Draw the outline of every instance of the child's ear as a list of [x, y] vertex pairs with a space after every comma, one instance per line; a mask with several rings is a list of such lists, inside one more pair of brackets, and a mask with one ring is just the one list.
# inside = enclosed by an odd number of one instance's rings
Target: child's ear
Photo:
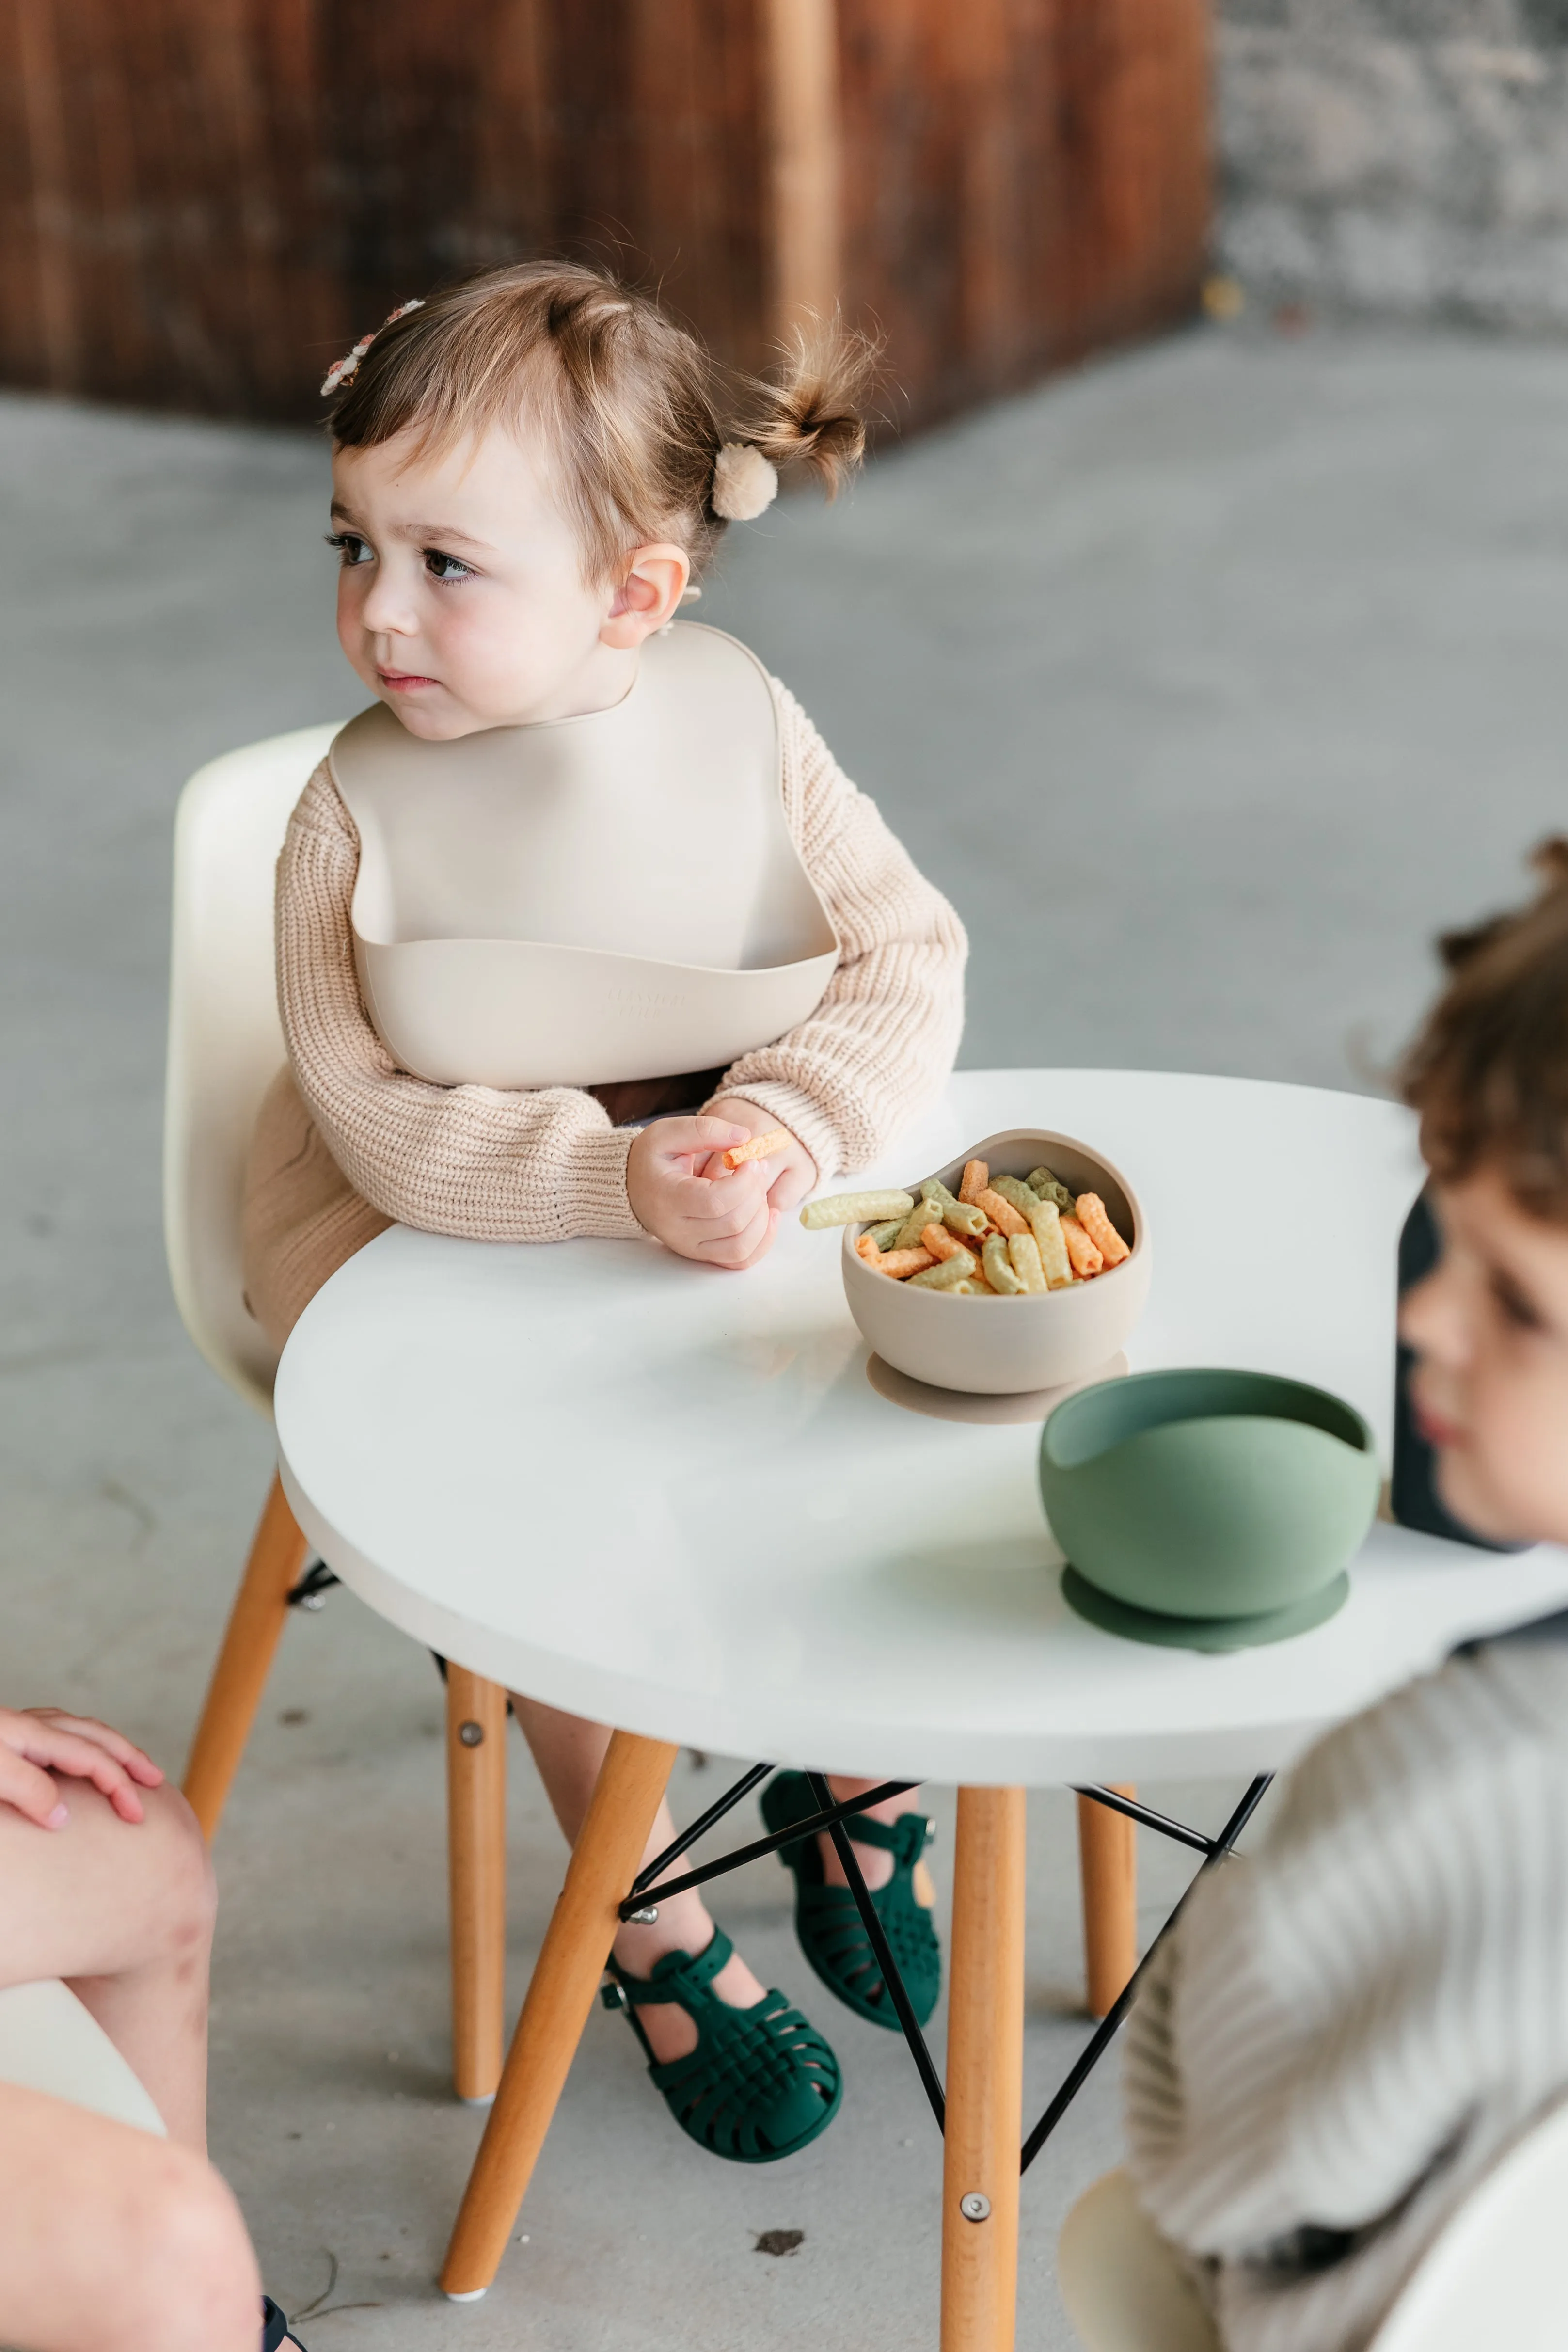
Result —
[[653, 543], [632, 550], [600, 632], [601, 642], [615, 647], [633, 648], [675, 616], [689, 579], [690, 562], [685, 551], [672, 543]]

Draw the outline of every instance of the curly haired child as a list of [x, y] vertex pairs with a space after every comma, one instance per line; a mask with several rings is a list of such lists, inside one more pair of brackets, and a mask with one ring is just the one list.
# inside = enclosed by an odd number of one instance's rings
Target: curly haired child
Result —
[[[1145, 2214], [1189, 2262], [1228, 2352], [1359, 2352], [1440, 2226], [1515, 2137], [1568, 2090], [1568, 1612], [1475, 1645], [1326, 1737], [1297, 1768], [1260, 1847], [1207, 1878], [1155, 1960], [1131, 2022], [1126, 2078], [1131, 2169]], [[1444, 942], [1452, 976], [1406, 1063], [1406, 1097], [1417, 1111], [1443, 1244], [1439, 1263], [1405, 1301], [1401, 1332], [1416, 1355], [1415, 1409], [1439, 1457], [1438, 1490], [1454, 1518], [1490, 1539], [1568, 1541], [1568, 842], [1537, 853], [1547, 887], [1535, 904]]]

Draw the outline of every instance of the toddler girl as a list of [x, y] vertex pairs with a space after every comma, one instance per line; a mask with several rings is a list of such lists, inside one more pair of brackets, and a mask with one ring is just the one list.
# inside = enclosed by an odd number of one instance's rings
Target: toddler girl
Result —
[[[295, 809], [277, 875], [278, 1000], [289, 1059], [260, 1112], [246, 1189], [245, 1265], [252, 1311], [279, 1342], [326, 1277], [390, 1223], [514, 1244], [591, 1235], [655, 1243], [709, 1267], [743, 1270], [767, 1253], [779, 1218], [821, 1181], [874, 1159], [949, 1074], [961, 1028], [965, 937], [956, 918], [841, 771], [794, 698], [735, 640], [674, 618], [727, 520], [758, 515], [775, 493], [777, 465], [804, 462], [832, 493], [862, 456], [863, 351], [841, 335], [798, 350], [779, 384], [749, 384], [727, 423], [713, 362], [649, 300], [585, 267], [530, 263], [491, 272], [401, 310], [329, 374], [340, 644], [377, 704], [343, 730]], [[618, 1937], [613, 1962], [660, 2085], [682, 2124], [723, 2155], [784, 2156], [825, 2126], [840, 2096], [832, 2052], [778, 1995], [767, 1995], [691, 1892]], [[801, 1937], [816, 1971], [859, 2012], [896, 2027], [831, 1847], [793, 1848]], [[915, 1889], [923, 1822], [893, 1803], [855, 1825], [881, 1909], [926, 2015], [938, 1989], [935, 1936]], [[564, 1832], [578, 1832], [608, 1733], [519, 1696], [514, 1705]], [[800, 1776], [779, 1776], [768, 1795], [776, 1827], [811, 1811]], [[724, 1150], [779, 1129], [788, 1147], [728, 1172]], [[715, 2129], [716, 2083], [750, 2087]], [[649, 1857], [674, 1834], [662, 1809]]]

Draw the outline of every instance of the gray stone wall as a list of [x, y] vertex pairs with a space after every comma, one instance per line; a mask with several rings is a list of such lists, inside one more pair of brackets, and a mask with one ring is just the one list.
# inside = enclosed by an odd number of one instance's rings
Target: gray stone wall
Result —
[[1568, 0], [1216, 0], [1220, 211], [1217, 256], [1253, 296], [1412, 317], [1445, 317], [1531, 332], [1568, 330]]

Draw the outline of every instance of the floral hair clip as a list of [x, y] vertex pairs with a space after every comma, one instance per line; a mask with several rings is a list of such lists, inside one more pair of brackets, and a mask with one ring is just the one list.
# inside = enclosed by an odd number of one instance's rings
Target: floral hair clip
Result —
[[750, 444], [726, 443], [720, 448], [715, 466], [711, 502], [714, 512], [724, 520], [747, 521], [759, 517], [778, 494], [779, 478], [776, 468], [760, 449]]
[[[354, 345], [348, 355], [333, 363], [321, 384], [320, 393], [322, 397], [329, 396], [344, 384], [352, 382], [364, 357], [381, 329], [377, 329], [365, 336]], [[414, 299], [392, 311], [382, 323], [383, 328], [424, 305], [422, 299]]]

